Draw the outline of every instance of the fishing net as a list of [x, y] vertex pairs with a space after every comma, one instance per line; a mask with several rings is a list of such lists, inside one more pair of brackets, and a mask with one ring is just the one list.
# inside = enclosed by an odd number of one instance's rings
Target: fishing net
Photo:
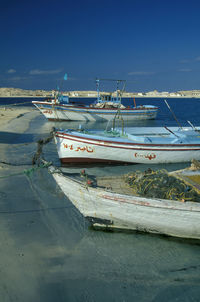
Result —
[[95, 104], [95, 106], [93, 107], [98, 108], [105, 108], [103, 109], [118, 108], [123, 109], [126, 107], [122, 104], [120, 104], [112, 102], [102, 102], [104, 103], [99, 103]]
[[152, 198], [168, 199], [172, 200], [187, 201], [191, 201], [200, 202], [200, 196], [194, 188], [183, 181], [173, 176], [169, 175], [166, 170], [162, 170], [154, 171], [150, 169], [144, 172], [138, 171], [127, 175], [125, 180], [132, 189], [134, 194], [141, 196]]

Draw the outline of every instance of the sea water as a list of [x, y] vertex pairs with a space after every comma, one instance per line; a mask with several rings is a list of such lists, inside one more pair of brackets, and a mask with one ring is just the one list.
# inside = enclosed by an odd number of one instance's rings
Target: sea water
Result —
[[[0, 131], [0, 148], [1, 156], [0, 175], [1, 179], [0, 186], [0, 301], [18, 301], [22, 302], [33, 301], [51, 302], [60, 301], [74, 302], [81, 301], [121, 301], [199, 301], [200, 293], [200, 245], [198, 241], [188, 240], [134, 232], [128, 233], [95, 231], [90, 228], [87, 221], [64, 195], [46, 169], [38, 168], [32, 169], [31, 162], [37, 148], [37, 140], [48, 137], [52, 127], [72, 128], [78, 126], [80, 122], [68, 122], [62, 123], [48, 122], [40, 112], [27, 114], [11, 123], [7, 130]], [[183, 126], [188, 126], [187, 119], [196, 126], [200, 126], [200, 99], [167, 99], [178, 121]], [[177, 126], [177, 122], [162, 99], [136, 99], [137, 104], [150, 104], [159, 106], [159, 112], [156, 120], [148, 121], [137, 121], [128, 125], [133, 126]], [[85, 167], [87, 173], [95, 175], [105, 175], [122, 174], [138, 169], [143, 170], [149, 168], [145, 165], [124, 165], [104, 166], [94, 165]], [[55, 145], [53, 140], [43, 148], [43, 157], [55, 165], [60, 166]], [[189, 166], [189, 164], [171, 164], [169, 165], [156, 165], [155, 169], [164, 168], [168, 170]], [[83, 125], [88, 128], [105, 128], [106, 123], [97, 124], [89, 123]], [[24, 133], [21, 133], [19, 124], [30, 120], [29, 126]], [[77, 167], [68, 166], [68, 172], [79, 172], [83, 167]], [[126, 105], [133, 100], [123, 100]]]

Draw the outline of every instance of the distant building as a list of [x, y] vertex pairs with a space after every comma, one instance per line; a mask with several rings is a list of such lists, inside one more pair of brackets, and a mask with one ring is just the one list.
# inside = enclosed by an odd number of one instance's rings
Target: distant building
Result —
[[196, 97], [200, 97], [200, 90], [188, 90], [190, 91], [186, 90], [187, 91], [182, 90], [184, 91], [179, 91], [177, 92], [183, 96]]

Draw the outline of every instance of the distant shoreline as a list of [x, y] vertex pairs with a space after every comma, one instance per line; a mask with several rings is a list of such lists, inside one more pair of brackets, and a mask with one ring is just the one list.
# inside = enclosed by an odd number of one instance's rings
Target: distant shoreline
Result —
[[[100, 95], [115, 96], [119, 93], [121, 93], [123, 98], [200, 98], [200, 90], [184, 90], [175, 92], [171, 92], [165, 91], [160, 92], [156, 90], [146, 92], [139, 92], [115, 91], [111, 92], [107, 91], [100, 91]], [[0, 88], [0, 99], [3, 98], [53, 98], [59, 92], [55, 90], [45, 91], [47, 90], [28, 90], [16, 88]], [[97, 98], [98, 96], [97, 91], [91, 90], [79, 90], [75, 91], [62, 91], [61, 93], [65, 96], [76, 99], [77, 98]]]
[[[139, 95], [135, 95], [123, 96], [122, 94], [122, 98], [136, 98], [134, 99], [141, 98], [174, 98], [178, 99], [187, 98], [198, 98], [196, 99], [200, 98], [200, 95], [198, 96], [189, 95], [185, 96], [172, 96], [154, 95], [148, 96], [150, 95], [143, 96]], [[53, 97], [51, 96], [37, 96], [31, 95], [33, 96], [28, 95], [14, 96], [15, 95], [9, 96], [4, 96], [0, 95], [0, 100], [4, 98], [4, 99], [7, 98], [39, 98], [48, 99]], [[95, 96], [91, 96], [79, 95], [77, 96], [69, 96], [69, 98], [75, 98], [73, 99], [80, 98], [96, 98]]]

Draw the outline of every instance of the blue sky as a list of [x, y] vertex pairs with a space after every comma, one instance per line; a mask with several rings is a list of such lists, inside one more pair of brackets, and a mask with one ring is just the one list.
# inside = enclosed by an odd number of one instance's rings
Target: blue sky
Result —
[[[0, 11], [0, 36], [1, 42], [0, 87], [13, 87], [27, 89], [54, 89], [58, 85], [62, 85], [63, 90], [96, 90], [95, 77], [103, 78], [122, 79], [126, 80], [126, 90], [131, 92], [138, 91], [149, 91], [157, 89], [159, 91], [172, 91], [196, 89], [200, 89], [200, 41], [199, 37], [200, 27], [200, 1], [167, 0], [66, 0], [1, 0]], [[68, 81], [62, 81], [64, 73], [68, 73]]]

